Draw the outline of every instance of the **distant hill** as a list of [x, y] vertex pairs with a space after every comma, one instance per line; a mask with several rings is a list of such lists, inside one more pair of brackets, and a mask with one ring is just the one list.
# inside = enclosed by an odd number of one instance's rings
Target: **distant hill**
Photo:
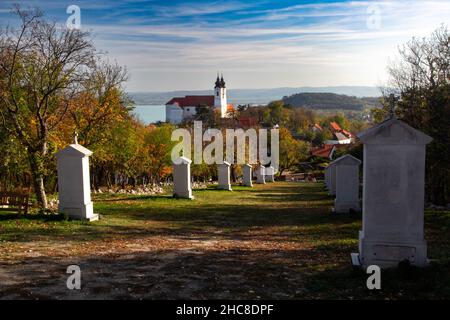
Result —
[[[332, 93], [360, 97], [376, 97], [380, 96], [380, 91], [378, 87], [358, 86], [336, 86], [334, 87], [309, 87], [287, 88], [252, 89], [229, 89], [227, 92], [229, 102], [237, 105], [242, 104], [267, 104], [271, 101], [275, 100], [279, 100], [283, 97], [299, 93], [303, 93], [307, 92], [312, 93], [316, 92], [327, 93]], [[213, 89], [209, 90], [187, 91], [153, 92], [129, 92], [130, 95], [137, 105], [162, 105], [174, 97], [189, 95], [206, 95], [213, 94]]]
[[365, 97], [359, 98], [355, 96], [350, 96], [341, 94], [329, 93], [313, 93], [309, 92], [307, 93], [299, 93], [283, 97], [282, 99], [284, 103], [293, 107], [303, 107], [311, 109], [330, 110], [335, 110], [339, 109], [344, 110], [362, 110], [365, 108], [382, 107], [378, 97]]

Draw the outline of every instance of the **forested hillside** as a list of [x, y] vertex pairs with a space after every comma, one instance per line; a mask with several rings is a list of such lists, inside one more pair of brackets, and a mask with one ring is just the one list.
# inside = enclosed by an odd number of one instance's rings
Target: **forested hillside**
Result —
[[381, 107], [381, 104], [378, 98], [371, 97], [359, 98], [352, 96], [342, 95], [331, 93], [299, 93], [289, 96], [282, 97], [284, 104], [294, 107], [303, 107], [313, 109], [322, 109], [361, 110], [365, 108]]

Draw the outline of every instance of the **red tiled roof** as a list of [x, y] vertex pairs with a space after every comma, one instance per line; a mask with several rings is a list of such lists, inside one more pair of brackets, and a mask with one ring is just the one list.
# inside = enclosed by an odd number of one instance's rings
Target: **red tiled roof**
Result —
[[209, 106], [213, 106], [214, 104], [214, 97], [213, 95], [207, 96], [195, 95], [188, 95], [183, 98], [179, 97], [173, 98], [165, 104], [168, 105], [177, 103], [180, 107], [196, 106], [204, 104], [205, 105]]
[[321, 131], [323, 131], [323, 129], [320, 125], [316, 123], [315, 125], [314, 123], [314, 127], [320, 130]]
[[343, 130], [342, 129], [342, 133], [349, 137], [350, 139], [352, 136], [352, 135], [349, 131]]
[[255, 117], [241, 117], [238, 119], [238, 123], [240, 127], [250, 127], [258, 125], [258, 119]]
[[335, 122], [330, 122], [330, 125], [332, 129], [336, 131], [340, 131], [342, 130], [340, 126]]
[[336, 132], [333, 134], [336, 139], [336, 140], [340, 141], [347, 140], [350, 138], [348, 137], [343, 134], [339, 132]]
[[234, 105], [232, 104], [228, 104], [227, 107], [227, 112], [234, 111]]
[[326, 158], [330, 158], [332, 154], [333, 150], [335, 147], [334, 145], [324, 145], [321, 147], [310, 150], [312, 155]]

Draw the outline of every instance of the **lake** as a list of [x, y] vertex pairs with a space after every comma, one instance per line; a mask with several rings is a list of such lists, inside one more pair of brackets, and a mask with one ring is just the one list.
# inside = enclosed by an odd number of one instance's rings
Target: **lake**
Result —
[[159, 121], [166, 121], [165, 109], [165, 105], [136, 105], [134, 108], [133, 113], [142, 121], [146, 124], [148, 124], [153, 123]]

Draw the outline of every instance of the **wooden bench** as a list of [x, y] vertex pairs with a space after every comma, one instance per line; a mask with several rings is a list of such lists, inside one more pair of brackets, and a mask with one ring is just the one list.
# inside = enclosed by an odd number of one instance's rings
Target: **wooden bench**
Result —
[[28, 210], [29, 194], [25, 193], [9, 192], [0, 192], [0, 211], [17, 211], [19, 214], [23, 212], [26, 216]]

